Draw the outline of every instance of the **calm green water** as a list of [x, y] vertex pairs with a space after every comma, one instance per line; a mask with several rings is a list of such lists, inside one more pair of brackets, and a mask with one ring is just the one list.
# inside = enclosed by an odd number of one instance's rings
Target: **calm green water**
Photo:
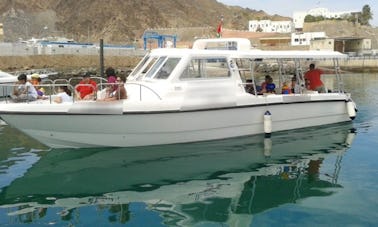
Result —
[[345, 86], [351, 92], [359, 108], [358, 117], [353, 123], [339, 124], [273, 134], [270, 140], [258, 135], [227, 140], [175, 145], [138, 148], [113, 148], [66, 150], [51, 150], [8, 126], [0, 126], [0, 226], [9, 226], [126, 226], [318, 226], [376, 226], [378, 222], [378, 118], [378, 74], [354, 74], [345, 76]]

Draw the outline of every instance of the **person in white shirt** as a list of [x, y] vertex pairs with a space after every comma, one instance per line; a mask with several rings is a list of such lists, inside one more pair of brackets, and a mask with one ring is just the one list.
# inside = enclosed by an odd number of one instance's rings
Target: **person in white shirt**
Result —
[[31, 83], [27, 81], [27, 76], [24, 74], [20, 74], [18, 77], [18, 83], [17, 81], [18, 86], [15, 86], [13, 92], [12, 96], [11, 94], [12, 99], [16, 102], [29, 101], [34, 101], [37, 99], [38, 95], [37, 91]]
[[54, 101], [55, 103], [72, 102], [72, 99], [71, 92], [68, 88], [67, 86], [60, 86], [58, 89], [58, 93], [56, 97], [55, 96]]

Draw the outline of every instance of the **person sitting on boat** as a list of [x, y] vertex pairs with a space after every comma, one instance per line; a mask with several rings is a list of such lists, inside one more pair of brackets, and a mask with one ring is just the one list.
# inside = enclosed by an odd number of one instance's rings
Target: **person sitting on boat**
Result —
[[18, 82], [15, 84], [19, 86], [15, 86], [12, 94], [11, 97], [15, 102], [30, 101], [34, 101], [37, 99], [38, 95], [36, 90], [33, 85], [29, 82], [27, 80], [27, 76], [24, 74], [20, 74], [18, 77]]
[[282, 94], [291, 94], [292, 92], [291, 93], [291, 88], [289, 87], [288, 82], [284, 82], [282, 86]]
[[[320, 93], [325, 93], [326, 91], [323, 83], [321, 80], [321, 74], [323, 74], [323, 71], [315, 68], [315, 63], [314, 65], [313, 63], [309, 65], [309, 71], [306, 72], [304, 77], [308, 80], [309, 83], [308, 88], [311, 90], [317, 91]], [[307, 86], [306, 87], [307, 89]]]
[[35, 73], [31, 75], [31, 82], [35, 88], [37, 92], [39, 98], [44, 96], [45, 93], [45, 89], [42, 87], [40, 87], [41, 79], [38, 73]]
[[97, 83], [93, 80], [90, 77], [90, 73], [86, 73], [83, 77], [82, 81], [78, 84], [76, 88], [77, 96], [76, 96], [78, 100], [92, 100], [95, 98], [95, 94], [97, 89]]
[[116, 80], [117, 84], [118, 84], [117, 89], [116, 91], [109, 95], [111, 96], [105, 98], [98, 101], [112, 101], [124, 99], [127, 99], [127, 92], [124, 85], [125, 81], [125, 78], [123, 77], [118, 76]]
[[116, 83], [116, 74], [114, 68], [110, 67], [108, 67], [105, 71], [105, 73], [107, 77], [107, 83], [109, 84], [106, 89], [106, 97], [110, 97], [111, 94], [117, 90], [118, 86]]
[[266, 92], [266, 86], [272, 78], [270, 75], [266, 75], [264, 81], [265, 82], [262, 82], [260, 87], [257, 88], [259, 92], [259, 94], [267, 93]]
[[260, 90], [261, 91], [266, 89], [266, 85], [268, 82], [269, 78], [271, 78], [271, 76], [270, 75], [266, 75], [264, 80], [265, 81], [261, 83]]
[[250, 93], [251, 94], [255, 94], [253, 83], [251, 79], [247, 79], [246, 82], [245, 88], [246, 92]]
[[261, 94], [268, 93], [275, 93], [275, 89], [276, 87], [274, 83], [273, 82], [273, 78], [271, 76], [267, 75], [265, 78], [265, 82], [262, 85], [262, 87]]
[[266, 93], [275, 93], [275, 89], [276, 87], [274, 83], [273, 84], [273, 79], [270, 77], [269, 81], [268, 79], [268, 84], [266, 84]]
[[56, 103], [71, 102], [72, 102], [72, 99], [71, 92], [68, 88], [67, 86], [59, 86], [58, 90], [58, 94], [56, 96], [53, 101]]
[[291, 93], [300, 93], [299, 86], [297, 83], [297, 75], [296, 77], [295, 73], [291, 79]]
[[312, 90], [310, 86], [310, 80], [306, 78], [305, 79], [305, 89], [308, 90]]

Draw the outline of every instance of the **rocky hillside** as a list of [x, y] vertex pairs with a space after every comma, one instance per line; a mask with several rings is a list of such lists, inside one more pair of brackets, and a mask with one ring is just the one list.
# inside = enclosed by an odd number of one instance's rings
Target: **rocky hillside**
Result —
[[144, 31], [149, 28], [171, 27], [175, 28], [194, 27], [214, 27], [214, 33], [222, 15], [224, 19], [224, 27], [231, 29], [247, 29], [249, 19], [267, 19], [278, 20], [287, 18], [276, 15], [272, 16], [268, 15], [263, 11], [259, 11], [232, 6], [227, 6], [214, 0], [147, 0], [141, 1], [127, 0], [29, 0], [0, 0], [0, 22], [4, 23], [5, 41], [13, 41], [19, 38], [27, 39], [33, 37], [52, 36], [65, 36], [76, 40], [93, 42], [103, 38], [105, 42], [118, 43], [130, 42], [141, 37]]

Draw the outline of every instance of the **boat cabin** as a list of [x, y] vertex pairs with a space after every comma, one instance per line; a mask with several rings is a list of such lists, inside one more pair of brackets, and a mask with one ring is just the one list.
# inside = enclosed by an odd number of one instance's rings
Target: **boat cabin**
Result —
[[[238, 38], [233, 39], [203, 39], [195, 41], [192, 49], [155, 49], [146, 55], [129, 76], [127, 86], [128, 91], [134, 91], [133, 83], [143, 84], [144, 88], [138, 88], [140, 94], [143, 89], [147, 93], [156, 92], [161, 97], [168, 97], [180, 91], [190, 92], [193, 97], [199, 92], [203, 95], [216, 96], [218, 99], [230, 95], [259, 95], [264, 94], [261, 90], [261, 84], [266, 76], [271, 76], [276, 87], [269, 93], [276, 94], [300, 94], [314, 92], [306, 90], [304, 75], [310, 64], [321, 62], [327, 66], [325, 73], [329, 71], [332, 77], [325, 74], [324, 78], [328, 92], [344, 92], [339, 72], [338, 60], [348, 58], [339, 52], [327, 51], [264, 51], [251, 48], [249, 40]], [[220, 98], [219, 89], [223, 92]], [[286, 90], [290, 86], [290, 93]], [[217, 93], [211, 90], [218, 89]]]

